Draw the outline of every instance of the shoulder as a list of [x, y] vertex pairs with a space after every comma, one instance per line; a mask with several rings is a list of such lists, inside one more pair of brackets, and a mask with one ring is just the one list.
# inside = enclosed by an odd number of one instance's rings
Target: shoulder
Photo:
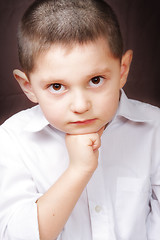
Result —
[[143, 116], [144, 120], [146, 119], [146, 121], [154, 121], [158, 123], [159, 122], [160, 124], [160, 108], [152, 105], [150, 104], [135, 100], [131, 99], [129, 99], [130, 103], [133, 107], [134, 108], [136, 113], [142, 116]]
[[[43, 116], [41, 111], [39, 105], [35, 106], [35, 107], [21, 111], [11, 117], [3, 123], [0, 127], [0, 145], [1, 147], [0, 152], [1, 156], [5, 156], [6, 160], [8, 155], [8, 159], [10, 159], [10, 156], [17, 158], [18, 154], [22, 153], [22, 149], [26, 151], [29, 147], [31, 143], [31, 139], [35, 136], [34, 134], [37, 130], [37, 126], [42, 129], [43, 129], [44, 124], [42, 125]], [[29, 132], [28, 127], [29, 126], [31, 130]], [[4, 158], [2, 158], [2, 162], [3, 160]]]
[[39, 110], [39, 106], [38, 105], [31, 108], [24, 110], [21, 111], [15, 114], [4, 122], [0, 127], [0, 131], [3, 132], [3, 131], [8, 132], [19, 132], [23, 131], [23, 130], [26, 126], [29, 123], [33, 120]]
[[160, 108], [157, 107], [150, 104], [139, 101], [138, 100], [130, 99], [125, 95], [124, 91], [122, 91], [122, 93], [119, 106], [117, 113], [117, 115], [123, 116], [124, 117], [134, 122], [148, 123], [160, 123]]

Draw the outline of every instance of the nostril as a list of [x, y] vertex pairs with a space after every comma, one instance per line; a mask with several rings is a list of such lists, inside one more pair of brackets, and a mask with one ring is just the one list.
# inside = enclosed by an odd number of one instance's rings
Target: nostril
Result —
[[71, 110], [76, 113], [80, 113], [79, 114], [89, 111], [89, 110], [91, 106], [90, 102], [85, 100], [86, 99], [80, 99], [82, 100], [74, 101], [71, 106]]

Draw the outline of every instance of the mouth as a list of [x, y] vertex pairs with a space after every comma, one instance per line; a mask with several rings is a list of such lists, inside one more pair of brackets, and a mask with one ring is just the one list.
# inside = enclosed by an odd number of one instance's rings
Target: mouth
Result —
[[71, 122], [71, 124], [76, 125], [88, 125], [93, 123], [97, 120], [95, 119], [89, 119], [80, 121]]

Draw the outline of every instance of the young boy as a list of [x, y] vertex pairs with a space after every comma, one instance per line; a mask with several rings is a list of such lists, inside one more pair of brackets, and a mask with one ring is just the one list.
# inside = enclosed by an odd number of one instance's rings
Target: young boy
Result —
[[34, 2], [25, 13], [20, 24], [18, 32], [19, 56], [23, 71], [14, 70], [14, 75], [27, 97], [33, 102], [38, 103], [36, 107], [18, 113], [5, 122], [0, 129], [1, 152], [0, 157], [0, 191], [1, 195], [0, 204], [0, 239], [5, 240], [51, 240], [55, 239], [76, 240], [160, 240], [160, 234], [160, 144], [160, 112], [158, 108], [136, 101], [128, 99], [122, 89], [126, 82], [132, 57], [132, 51], [130, 50], [123, 54], [122, 39], [116, 17], [108, 4], [101, 0], [40, 0]]

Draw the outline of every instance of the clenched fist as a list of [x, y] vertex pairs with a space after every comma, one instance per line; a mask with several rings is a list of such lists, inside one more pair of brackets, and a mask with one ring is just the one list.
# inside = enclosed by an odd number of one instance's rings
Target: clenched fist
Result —
[[66, 137], [66, 145], [67, 147], [70, 160], [70, 167], [74, 168], [76, 172], [77, 171], [84, 173], [92, 174], [95, 170], [97, 168], [98, 162], [98, 150], [101, 144], [101, 139], [100, 139], [103, 132], [104, 128], [99, 131], [100, 132], [95, 133], [79, 135], [71, 135], [67, 134]]

